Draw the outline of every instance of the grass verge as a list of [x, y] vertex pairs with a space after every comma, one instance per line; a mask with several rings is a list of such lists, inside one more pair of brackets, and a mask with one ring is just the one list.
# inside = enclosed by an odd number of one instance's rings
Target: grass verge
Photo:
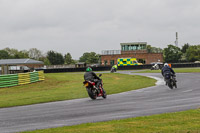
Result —
[[72, 126], [67, 126], [63, 127], [38, 130], [27, 132], [22, 132], [25, 133], [199, 133], [200, 131], [200, 108], [195, 110], [184, 111], [182, 112], [168, 113], [156, 115], [140, 117], [124, 119], [120, 120], [115, 120], [104, 122], [91, 123], [83, 124]]
[[[82, 83], [83, 81], [83, 73], [48, 73], [50, 74], [45, 74], [45, 81], [26, 85], [18, 86], [7, 88], [1, 88], [0, 91], [0, 108], [24, 105], [28, 105], [32, 104], [50, 102], [55, 101], [66, 100], [89, 97], [88, 96], [88, 95], [85, 88]], [[155, 85], [156, 80], [147, 77], [131, 75], [112, 73], [106, 73], [108, 74], [103, 74], [102, 78], [103, 80], [105, 91], [106, 89], [107, 94], [111, 94], [123, 92], [138, 89], [147, 87]]]
[[[173, 68], [173, 70], [177, 73], [200, 73], [200, 68], [198, 67], [196, 68]], [[154, 70], [144, 69], [146, 70], [140, 70], [132, 73], [161, 73], [161, 70]]]

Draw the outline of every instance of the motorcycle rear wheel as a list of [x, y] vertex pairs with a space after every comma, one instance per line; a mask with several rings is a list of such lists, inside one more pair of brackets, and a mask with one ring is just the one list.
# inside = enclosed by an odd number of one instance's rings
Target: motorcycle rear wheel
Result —
[[170, 79], [168, 82], [169, 83], [167, 83], [169, 88], [172, 89], [173, 89], [173, 83]]
[[87, 90], [89, 97], [93, 100], [95, 100], [97, 98], [97, 94], [96, 91], [90, 88], [87, 88]]

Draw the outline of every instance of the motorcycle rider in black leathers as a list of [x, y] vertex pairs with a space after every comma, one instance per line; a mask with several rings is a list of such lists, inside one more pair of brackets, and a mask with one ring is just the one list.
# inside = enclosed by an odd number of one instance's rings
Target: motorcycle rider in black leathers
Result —
[[99, 86], [101, 82], [101, 80], [92, 70], [92, 68], [88, 67], [86, 70], [85, 74], [84, 75], [84, 80], [89, 81], [95, 82], [96, 86], [98, 89], [99, 91]]
[[170, 67], [169, 66], [167, 63], [165, 63], [163, 68], [162, 69], [161, 74], [162, 72], [162, 76], [163, 76], [165, 80], [165, 76], [168, 72], [174, 79], [176, 83], [177, 82], [175, 78], [175, 74], [174, 70]]

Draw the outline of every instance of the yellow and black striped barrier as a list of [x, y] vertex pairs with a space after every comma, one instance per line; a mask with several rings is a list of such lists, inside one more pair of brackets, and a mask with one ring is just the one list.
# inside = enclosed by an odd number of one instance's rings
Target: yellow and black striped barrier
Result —
[[45, 80], [44, 73], [43, 71], [35, 71], [37, 72], [22, 73], [14, 74], [4, 75], [0, 75], [0, 88], [7, 87], [9, 87], [14, 86], [27, 84], [36, 82]]

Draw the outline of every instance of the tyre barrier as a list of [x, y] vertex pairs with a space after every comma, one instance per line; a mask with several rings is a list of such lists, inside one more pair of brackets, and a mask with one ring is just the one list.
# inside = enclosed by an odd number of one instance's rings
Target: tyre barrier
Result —
[[0, 88], [7, 87], [9, 87], [14, 86], [27, 84], [36, 82], [45, 80], [44, 73], [43, 71], [38, 71], [34, 72], [22, 73], [14, 74], [4, 75], [0, 75]]

